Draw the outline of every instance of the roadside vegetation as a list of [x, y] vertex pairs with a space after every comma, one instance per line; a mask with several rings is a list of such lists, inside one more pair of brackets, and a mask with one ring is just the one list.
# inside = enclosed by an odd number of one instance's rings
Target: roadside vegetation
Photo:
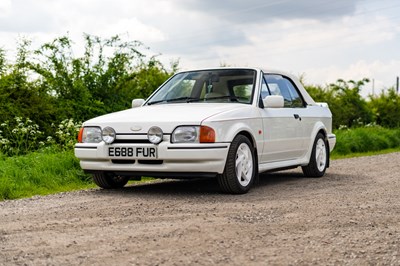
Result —
[[64, 151], [52, 148], [34, 152], [24, 155], [9, 157], [3, 157], [0, 161], [0, 200], [9, 199], [13, 199], [38, 195], [42, 195], [66, 191], [88, 188], [93, 186], [88, 176], [83, 173], [79, 166], [79, 162], [74, 156], [72, 151]]
[[[178, 69], [178, 63], [174, 62], [167, 68], [159, 62], [155, 56], [146, 56], [147, 49], [142, 43], [135, 41], [124, 41], [118, 35], [107, 40], [89, 35], [84, 35], [85, 45], [84, 53], [80, 56], [75, 56], [73, 49], [74, 43], [65, 35], [41, 46], [37, 49], [32, 49], [30, 41], [24, 40], [19, 42], [15, 59], [9, 62], [5, 51], [0, 48], [0, 200], [12, 199], [92, 187], [91, 178], [80, 169], [79, 162], [73, 155], [73, 148], [81, 122], [100, 115], [129, 108], [133, 98], [146, 98], [160, 85]], [[360, 89], [369, 81], [365, 79], [359, 81], [349, 81], [339, 80], [335, 83], [323, 86], [304, 85], [316, 102], [327, 102], [333, 114], [333, 127], [338, 139], [332, 158], [340, 158], [355, 154], [367, 154], [385, 151], [400, 151], [400, 104], [400, 97], [392, 87], [377, 96], [371, 96], [367, 99], [360, 96]]]

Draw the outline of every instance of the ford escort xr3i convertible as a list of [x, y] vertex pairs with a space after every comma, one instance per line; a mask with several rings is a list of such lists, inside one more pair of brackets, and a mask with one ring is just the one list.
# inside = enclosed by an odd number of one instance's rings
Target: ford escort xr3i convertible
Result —
[[103, 188], [121, 188], [131, 179], [137, 180], [144, 176], [163, 178], [183, 178], [216, 177], [222, 191], [235, 194], [245, 193], [250, 189], [261, 172], [301, 167], [305, 177], [322, 177], [329, 166], [330, 153], [335, 146], [336, 138], [332, 131], [332, 115], [326, 103], [317, 103], [311, 98], [298, 79], [287, 73], [251, 68], [216, 68], [181, 72], [174, 75], [156, 90], [147, 100], [139, 99], [132, 100], [132, 109], [117, 112], [95, 118], [83, 123], [75, 149], [75, 154], [80, 160], [81, 167], [87, 172], [93, 174], [94, 183]]

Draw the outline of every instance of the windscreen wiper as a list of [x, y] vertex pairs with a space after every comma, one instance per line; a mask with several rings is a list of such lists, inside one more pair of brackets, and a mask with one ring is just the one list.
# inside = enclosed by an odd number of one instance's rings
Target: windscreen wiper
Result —
[[165, 100], [157, 100], [159, 101], [154, 101], [147, 103], [147, 105], [151, 105], [163, 102], [165, 102]]
[[151, 105], [164, 102], [170, 102], [179, 101], [183, 101], [190, 102], [199, 100], [198, 98], [186, 97], [177, 97], [179, 98], [166, 99], [162, 100], [154, 101], [147, 103], [147, 105]]
[[166, 102], [171, 102], [185, 100], [183, 101], [189, 102], [195, 100], [199, 99], [198, 98], [186, 97], [177, 97], [179, 98], [175, 98], [166, 100]]

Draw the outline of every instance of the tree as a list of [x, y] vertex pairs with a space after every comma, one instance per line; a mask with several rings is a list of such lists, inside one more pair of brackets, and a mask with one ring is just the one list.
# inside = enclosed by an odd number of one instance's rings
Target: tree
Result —
[[358, 81], [349, 80], [347, 82], [340, 79], [334, 84], [331, 84], [330, 87], [334, 92], [336, 100], [334, 107], [337, 122], [334, 124], [337, 126], [341, 125], [345, 125], [349, 127], [358, 126], [370, 123], [372, 120], [372, 112], [368, 108], [366, 100], [360, 95], [361, 88], [364, 84], [369, 82], [369, 80], [365, 79]]
[[331, 84], [324, 88], [317, 86], [306, 86], [306, 88], [315, 101], [327, 102], [333, 115], [333, 127], [338, 128], [342, 126], [352, 127], [367, 124], [372, 121], [372, 112], [368, 107], [366, 100], [361, 97], [360, 93], [361, 87], [370, 80], [366, 79], [355, 81], [351, 80], [347, 81], [340, 79], [335, 83]]
[[31, 72], [29, 66], [29, 60], [30, 52], [28, 48], [30, 44], [28, 40], [24, 40], [18, 45], [16, 63], [12, 65], [7, 65], [5, 59], [4, 54], [0, 56], [0, 122], [10, 121], [15, 121], [15, 117], [28, 117], [43, 128], [46, 128], [46, 124], [54, 121], [54, 104], [50, 95], [40, 89], [38, 85], [38, 81], [30, 79]]
[[395, 128], [400, 127], [400, 116], [397, 114], [400, 114], [400, 95], [398, 95], [395, 89], [391, 88], [386, 92], [383, 91], [379, 96], [370, 96], [370, 100], [368, 104], [369, 108], [372, 110], [376, 123], [384, 127]]
[[[16, 59], [14, 64], [7, 64], [4, 50], [0, 50], [0, 123], [7, 121], [15, 121], [15, 117], [29, 118], [45, 132], [44, 136], [54, 135], [54, 129], [52, 123], [56, 125], [65, 120], [83, 121], [103, 114], [130, 108], [132, 98], [144, 98], [149, 95], [173, 73], [165, 70], [164, 66], [154, 57], [147, 58], [141, 51], [147, 49], [143, 44], [137, 41], [124, 41], [118, 36], [107, 39], [102, 39], [96, 36], [84, 35], [85, 41], [85, 53], [79, 57], [74, 56], [72, 40], [67, 36], [62, 36], [42, 45], [39, 49], [32, 51], [28, 40], [22, 40], [18, 46]], [[172, 66], [172, 71], [176, 71], [177, 63]]]
[[164, 70], [164, 66], [152, 56], [149, 61], [139, 50], [144, 49], [143, 44], [137, 41], [130, 42], [122, 41], [119, 36], [104, 40], [95, 36], [85, 35], [85, 52], [82, 58], [73, 58], [72, 41], [66, 36], [56, 39], [52, 42], [45, 44], [35, 52], [38, 61], [30, 66], [41, 78], [41, 87], [54, 97], [59, 105], [58, 110], [58, 116], [61, 120], [72, 118], [76, 121], [84, 120], [107, 113], [121, 110], [130, 107], [131, 98], [146, 97], [172, 74]]

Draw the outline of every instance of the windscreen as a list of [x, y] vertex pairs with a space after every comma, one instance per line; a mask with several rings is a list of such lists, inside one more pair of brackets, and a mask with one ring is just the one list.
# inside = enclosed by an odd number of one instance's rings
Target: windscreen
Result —
[[223, 103], [230, 102], [235, 102], [247, 104], [251, 104], [253, 96], [254, 87], [256, 74], [256, 70], [238, 69], [220, 69], [218, 70], [209, 70], [185, 72], [179, 73], [174, 76], [157, 91], [147, 102], [147, 105], [165, 103], [188, 102], [219, 102]]

